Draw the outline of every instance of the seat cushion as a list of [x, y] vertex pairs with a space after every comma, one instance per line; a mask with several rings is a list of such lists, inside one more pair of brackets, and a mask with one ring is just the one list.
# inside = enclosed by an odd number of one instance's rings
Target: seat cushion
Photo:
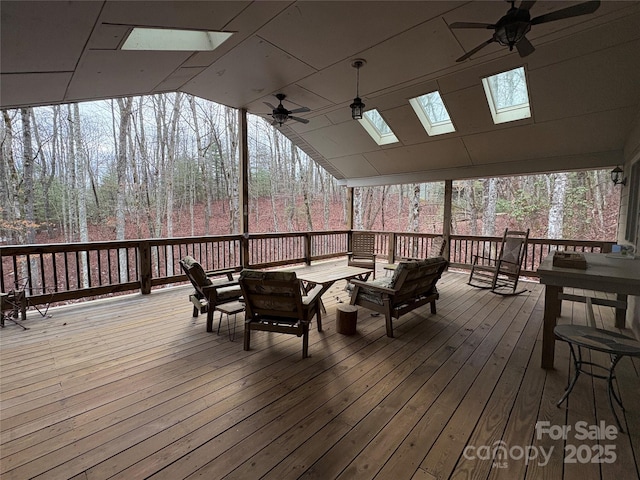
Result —
[[398, 263], [397, 267], [395, 269], [394, 273], [389, 282], [388, 288], [395, 288], [396, 284], [398, 280], [405, 270], [417, 269], [422, 261], [405, 260]]
[[241, 272], [240, 281], [247, 280], [260, 281], [260, 284], [254, 284], [255, 291], [263, 295], [273, 294], [277, 294], [289, 291], [290, 287], [275, 285], [267, 285], [264, 283], [273, 281], [277, 282], [290, 283], [297, 282], [297, 276], [295, 272], [271, 271], [265, 271], [245, 269]]
[[242, 296], [241, 286], [237, 285], [234, 285], [225, 287], [216, 288], [217, 296], [217, 303], [224, 303], [233, 300], [235, 300]]
[[[380, 291], [369, 288], [365, 286], [360, 286], [358, 293], [358, 298], [366, 300], [379, 305], [383, 305], [383, 295]], [[392, 288], [390, 285], [392, 279], [386, 278], [382, 278], [373, 281], [367, 282], [367, 285], [378, 286], [388, 288]]]

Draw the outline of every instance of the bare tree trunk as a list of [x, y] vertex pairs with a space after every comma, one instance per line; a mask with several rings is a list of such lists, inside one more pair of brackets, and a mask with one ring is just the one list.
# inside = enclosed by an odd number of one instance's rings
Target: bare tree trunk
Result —
[[366, 190], [365, 210], [366, 212], [365, 218], [366, 218], [364, 225], [365, 230], [372, 230], [374, 226], [376, 219], [380, 212], [382, 206], [382, 202], [375, 202], [375, 190], [369, 186]]
[[362, 211], [363, 207], [362, 192], [363, 187], [354, 187], [353, 190], [353, 202], [354, 230], [363, 230], [363, 224]]
[[[155, 218], [153, 214], [154, 209], [152, 203], [152, 198], [158, 203], [158, 199], [156, 193], [160, 188], [159, 184], [153, 181], [154, 175], [151, 170], [157, 171], [152, 164], [149, 153], [149, 147], [147, 143], [146, 136], [143, 98], [139, 98], [136, 111], [138, 122], [131, 120], [131, 126], [135, 129], [136, 135], [137, 152], [139, 152], [140, 160], [136, 166], [140, 171], [140, 180], [141, 184], [138, 198], [139, 202], [136, 208], [143, 212], [147, 226], [148, 234], [152, 237], [158, 237], [160, 233], [156, 231], [155, 223]], [[155, 262], [156, 257], [152, 258]], [[156, 251], [154, 249], [154, 256]]]
[[[205, 205], [204, 232], [207, 236], [210, 232], [210, 219], [212, 214], [211, 207], [211, 185], [208, 180], [209, 176], [206, 167], [206, 150], [203, 145], [202, 136], [199, 124], [199, 118], [197, 113], [195, 97], [188, 95], [188, 99], [191, 110], [193, 122], [193, 129], [195, 136], [198, 160], [199, 178], [199, 184], [205, 196], [204, 201]], [[192, 194], [190, 203], [192, 224], [193, 224], [193, 205], [196, 201], [195, 192], [195, 182], [193, 182], [191, 192]]]
[[76, 148], [73, 136], [74, 129], [73, 120], [73, 113], [71, 104], [67, 104], [67, 115], [68, 135], [67, 142], [68, 146], [67, 179], [67, 187], [69, 192], [68, 207], [68, 221], [69, 225], [68, 229], [70, 241], [77, 241], [78, 237], [78, 217], [77, 213], [78, 197], [78, 193], [76, 187], [77, 183]]
[[[290, 192], [289, 199], [290, 204], [287, 210], [288, 211], [287, 220], [287, 227], [289, 232], [297, 230], [295, 225], [296, 215], [296, 191], [295, 187], [288, 190]], [[295, 185], [295, 162], [291, 161], [294, 159], [288, 158], [288, 164], [289, 166], [286, 185], [290, 186]]]
[[[419, 232], [419, 219], [421, 207], [420, 206], [420, 184], [413, 184], [413, 193], [411, 206], [411, 210], [409, 218], [408, 227], [408, 231], [413, 232]], [[411, 256], [416, 257], [418, 256], [418, 246], [416, 242], [412, 238], [412, 251]]]
[[470, 235], [477, 235], [478, 227], [477, 223], [478, 219], [478, 210], [475, 197], [474, 182], [473, 180], [468, 180], [464, 182], [464, 192], [466, 203], [466, 209], [469, 213], [470, 227]]
[[227, 156], [229, 163], [227, 170], [228, 174], [227, 184], [229, 189], [228, 191], [230, 208], [230, 225], [231, 233], [238, 233], [240, 229], [239, 181], [239, 156], [238, 124], [237, 115], [230, 108], [225, 108], [226, 129], [227, 137]]
[[323, 209], [323, 229], [328, 231], [330, 223], [330, 199], [329, 187], [327, 179], [322, 173], [320, 169], [319, 165], [313, 162], [313, 168], [316, 169], [317, 178], [319, 191], [322, 195]]
[[10, 228], [9, 231], [13, 243], [18, 244], [25, 244], [24, 230], [18, 226], [22, 223], [22, 212], [20, 203], [20, 193], [21, 181], [19, 177], [13, 153], [13, 125], [12, 120], [7, 111], [3, 109], [4, 129], [3, 142], [2, 147], [4, 176], [7, 180], [6, 185], [6, 196], [9, 209], [6, 213]]
[[384, 232], [386, 229], [386, 202], [389, 191], [389, 187], [385, 185], [385, 186], [382, 187], [381, 199], [380, 203], [381, 219], [381, 228]]
[[32, 124], [37, 126], [33, 131], [37, 147], [41, 167], [39, 177], [39, 183], [42, 189], [42, 196], [44, 215], [43, 221], [49, 236], [51, 236], [51, 228], [52, 211], [50, 199], [50, 188], [53, 182], [56, 171], [56, 165], [59, 131], [58, 127], [60, 106], [55, 104], [52, 108], [51, 133], [51, 151], [50, 158], [47, 160], [43, 143], [40, 137], [33, 108], [30, 112]]
[[[117, 161], [116, 167], [118, 190], [116, 196], [116, 240], [125, 240], [126, 177], [127, 155], [127, 141], [130, 125], [132, 102], [132, 97], [116, 99], [118, 104], [120, 121], [119, 123]], [[126, 249], [119, 249], [120, 281], [124, 282], [128, 279], [127, 256]]]
[[307, 223], [307, 231], [313, 231], [313, 227], [310, 203], [309, 188], [310, 181], [309, 174], [310, 169], [303, 169], [302, 162], [296, 148], [292, 141], [291, 146], [291, 154], [293, 163], [298, 165], [298, 169], [300, 173], [300, 184], [303, 197], [303, 201]]
[[26, 241], [30, 244], [35, 244], [35, 228], [33, 184], [33, 176], [34, 170], [33, 166], [34, 160], [34, 155], [32, 142], [31, 107], [20, 109], [21, 114], [23, 134], [23, 170], [24, 214], [26, 222]]
[[597, 171], [593, 171], [588, 177], [590, 185], [589, 184], [589, 189], [593, 192], [594, 198], [593, 202], [597, 221], [597, 228], [599, 232], [603, 232], [606, 230], [604, 214], [605, 200], [604, 202], [605, 195], [603, 191], [603, 186]]
[[483, 235], [488, 236], [495, 236], [497, 199], [497, 190], [498, 178], [491, 178], [485, 181], [486, 195], [486, 206], [483, 221]]
[[[88, 166], [86, 155], [82, 145], [82, 137], [79, 108], [78, 104], [74, 102], [72, 113], [73, 116], [72, 123], [71, 139], [75, 147], [77, 175], [75, 177], [77, 183], [73, 186], [76, 191], [78, 222], [78, 227], [79, 241], [88, 243], [89, 239], [87, 221], [86, 198], [86, 173]], [[81, 252], [80, 258], [81, 278], [82, 286], [86, 289], [89, 285], [88, 261], [86, 252]]]
[[553, 190], [548, 218], [548, 238], [554, 239], [558, 239], [562, 238], [563, 228], [565, 195], [568, 181], [568, 173], [557, 173], [553, 175]]
[[278, 212], [277, 197], [279, 186], [278, 181], [281, 177], [280, 171], [281, 155], [278, 139], [276, 137], [276, 132], [272, 128], [267, 133], [267, 137], [269, 141], [270, 153], [270, 174], [268, 175], [269, 183], [269, 194], [272, 213], [274, 232], [280, 232]]

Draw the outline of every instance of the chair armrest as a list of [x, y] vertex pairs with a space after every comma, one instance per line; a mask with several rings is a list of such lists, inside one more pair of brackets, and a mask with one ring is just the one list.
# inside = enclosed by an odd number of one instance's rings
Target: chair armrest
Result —
[[233, 275], [237, 271], [234, 269], [225, 269], [221, 270], [216, 270], [205, 272], [205, 273], [207, 277], [218, 276], [226, 275], [226, 276], [229, 281], [233, 281], [234, 280]]
[[377, 255], [378, 254], [373, 253], [371, 254], [365, 253], [361, 253], [347, 252], [347, 256], [350, 258], [351, 258], [355, 256], [357, 258], [370, 258], [375, 259]]
[[354, 279], [349, 282], [358, 287], [365, 288], [372, 290], [378, 291], [382, 293], [386, 293], [392, 295], [398, 292], [395, 289], [389, 288], [363, 281]]
[[226, 288], [231, 287], [239, 286], [239, 282], [238, 281], [235, 281], [231, 282], [227, 282], [216, 284], [204, 286], [202, 288], [203, 293], [209, 295], [209, 292], [215, 291]]
[[213, 280], [214, 283], [207, 287], [221, 288], [231, 286], [239, 285], [239, 283], [238, 279], [226, 280], [228, 279], [222, 279], [220, 280]]
[[304, 306], [308, 306], [312, 304], [318, 300], [319, 299], [319, 295], [323, 288], [323, 286], [321, 285], [316, 285], [315, 287], [310, 290], [307, 294], [302, 297], [303, 304]]

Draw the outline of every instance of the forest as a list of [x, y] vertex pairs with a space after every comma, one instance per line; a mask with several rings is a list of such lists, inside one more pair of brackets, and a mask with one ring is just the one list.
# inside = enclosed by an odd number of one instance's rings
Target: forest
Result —
[[[240, 229], [238, 111], [181, 92], [71, 104], [4, 110], [0, 133], [0, 244], [26, 244], [191, 236], [237, 233]], [[620, 191], [610, 182], [608, 170], [588, 170], [540, 175], [461, 180], [453, 182], [453, 234], [499, 235], [506, 226], [531, 229], [531, 237], [615, 241]], [[248, 115], [249, 160], [249, 228], [251, 233], [335, 230], [347, 228], [346, 189], [260, 116]], [[442, 232], [444, 182], [354, 188], [354, 229], [406, 232]]]

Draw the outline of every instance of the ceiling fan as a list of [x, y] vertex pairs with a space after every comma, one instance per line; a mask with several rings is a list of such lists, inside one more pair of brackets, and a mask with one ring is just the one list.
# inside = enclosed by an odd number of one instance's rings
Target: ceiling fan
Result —
[[515, 1], [507, 0], [511, 7], [503, 17], [494, 24], [466, 22], [455, 22], [449, 25], [450, 28], [477, 28], [494, 30], [493, 37], [468, 52], [455, 61], [460, 62], [465, 60], [489, 44], [495, 42], [509, 47], [510, 52], [515, 46], [520, 56], [524, 57], [532, 53], [535, 49], [525, 36], [530, 30], [532, 25], [540, 24], [572, 17], [593, 13], [599, 8], [601, 2], [598, 0], [585, 2], [532, 18], [529, 11], [536, 2], [535, 0], [523, 0], [518, 9], [514, 5]]
[[288, 110], [282, 105], [282, 101], [286, 98], [286, 95], [279, 93], [274, 96], [279, 100], [279, 104], [277, 107], [267, 102], [264, 102], [268, 107], [272, 109], [272, 115], [273, 120], [271, 124], [281, 126], [290, 119], [305, 124], [309, 123], [309, 120], [291, 115], [297, 113], [309, 112], [311, 110], [307, 107], [302, 107], [292, 110]]

